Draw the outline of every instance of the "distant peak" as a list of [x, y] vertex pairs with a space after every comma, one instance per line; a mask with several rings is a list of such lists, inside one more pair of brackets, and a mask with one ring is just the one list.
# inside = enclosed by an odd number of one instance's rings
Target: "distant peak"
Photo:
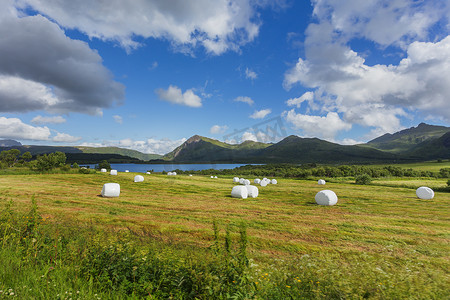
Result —
[[203, 137], [198, 135], [195, 135], [191, 137], [185, 142], [189, 144], [190, 143], [197, 142], [203, 139]]

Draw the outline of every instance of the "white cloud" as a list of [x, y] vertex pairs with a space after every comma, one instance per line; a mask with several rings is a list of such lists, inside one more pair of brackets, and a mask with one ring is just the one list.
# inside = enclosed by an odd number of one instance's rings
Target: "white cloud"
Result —
[[258, 140], [255, 134], [251, 132], [247, 132], [243, 133], [243, 134], [241, 138], [241, 142], [248, 141], [252, 141], [257, 142]]
[[100, 114], [102, 108], [106, 108], [122, 101], [124, 97], [124, 86], [117, 82], [113, 81], [111, 72], [102, 65], [102, 60], [97, 51], [90, 48], [88, 44], [82, 41], [68, 38], [60, 27], [41, 15], [27, 16], [21, 11], [17, 11], [14, 5], [18, 5], [19, 1], [13, 1], [3, 0], [0, 16], [0, 72], [0, 111], [7, 112], [23, 112], [43, 110], [53, 113], [66, 113], [74, 111], [91, 114]]
[[86, 0], [75, 3], [69, 1], [49, 0], [24, 0], [20, 2], [26, 4], [39, 12], [53, 19], [64, 28], [77, 29], [92, 38], [117, 42], [128, 51], [140, 46], [138, 37], [166, 39], [172, 43], [175, 49], [186, 50], [186, 46], [192, 48], [202, 45], [209, 53], [220, 54], [228, 50], [238, 51], [240, 46], [252, 41], [258, 35], [261, 24], [258, 19], [257, 8], [262, 5], [270, 5], [264, 1], [240, 0], [223, 0], [211, 1], [207, 0], [189, 1], [182, 0], [166, 1], [153, 0], [124, 2], [117, 0], [108, 1], [107, 5], [102, 1], [96, 1]]
[[[444, 3], [433, 5], [431, 1], [416, 2], [404, 0], [387, 1], [348, 1], [344, 3], [325, 0], [317, 0], [313, 2], [317, 23], [311, 23], [306, 30], [305, 51], [305, 58], [299, 58], [295, 66], [286, 72], [283, 85], [287, 90], [298, 83], [314, 90], [314, 94], [305, 94], [299, 98], [288, 100], [288, 105], [298, 107], [307, 100], [310, 109], [323, 113], [332, 112], [342, 114], [343, 122], [372, 127], [374, 132], [393, 132], [401, 129], [400, 118], [416, 112], [425, 116], [430, 114], [450, 120], [450, 107], [447, 102], [450, 95], [450, 36], [443, 37], [429, 36], [431, 26], [443, 18], [442, 9], [449, 10], [449, 6], [441, 7]], [[362, 54], [358, 53], [351, 48], [351, 41], [362, 38], [374, 42], [382, 52], [384, 47], [391, 46], [405, 52], [405, 57], [397, 64], [386, 65], [380, 64], [368, 65]], [[291, 120], [296, 120], [294, 111], [290, 111]], [[431, 38], [433, 42], [426, 40]]]
[[36, 127], [23, 123], [20, 119], [16, 118], [10, 118], [0, 117], [0, 137], [7, 139], [20, 139], [40, 141], [45, 141], [49, 140], [51, 133], [49, 127]]
[[248, 68], [246, 68], [245, 73], [247, 79], [249, 79], [253, 80], [257, 79], [258, 75], [253, 71]]
[[252, 115], [248, 116], [253, 119], [262, 119], [272, 112], [272, 110], [270, 109], [264, 109], [262, 110], [256, 110]]
[[249, 105], [253, 105], [254, 103], [254, 102], [250, 97], [244, 96], [239, 96], [233, 100], [236, 102], [240, 102], [247, 103]]
[[158, 89], [156, 92], [161, 100], [164, 100], [173, 103], [193, 107], [202, 107], [202, 100], [199, 96], [195, 95], [192, 89], [189, 89], [182, 93], [181, 89], [175, 86], [170, 85], [167, 90], [162, 89]]
[[240, 142], [242, 142], [241, 143], [245, 141], [251, 141], [263, 143], [278, 142], [281, 138], [277, 137], [279, 138], [275, 141], [273, 139], [269, 134], [262, 131], [258, 131], [254, 132], [247, 131], [242, 134]]
[[115, 122], [119, 124], [123, 124], [123, 118], [121, 116], [117, 115], [113, 115], [113, 118]]
[[301, 97], [288, 99], [286, 102], [288, 106], [295, 106], [298, 108], [300, 108], [301, 104], [306, 101], [311, 102], [314, 100], [314, 93], [312, 92], [305, 92]]
[[56, 137], [55, 135], [52, 139], [53, 142], [64, 143], [72, 143], [80, 141], [83, 138], [79, 137], [75, 137], [68, 134], [62, 133], [57, 132]]
[[164, 139], [154, 139], [152, 138], [144, 140], [135, 140], [128, 138], [127, 139], [117, 140], [104, 141], [101, 143], [83, 143], [82, 146], [101, 147], [118, 147], [130, 149], [139, 151], [143, 153], [161, 154], [162, 155], [167, 154], [186, 141], [186, 138], [176, 140]]
[[210, 128], [210, 133], [213, 134], [221, 134], [225, 132], [228, 128], [229, 127], [225, 125], [221, 126], [219, 125], [215, 125]]
[[294, 109], [284, 113], [286, 121], [292, 124], [296, 130], [302, 130], [303, 136], [312, 137], [317, 137], [332, 141], [338, 132], [342, 131], [351, 130], [352, 125], [342, 120], [336, 112], [330, 112], [325, 116], [317, 116], [311, 115], [297, 114]]
[[65, 121], [67, 120], [63, 117], [62, 116], [46, 117], [39, 115], [38, 115], [31, 120], [31, 123], [40, 125], [41, 124], [59, 124], [67, 122]]

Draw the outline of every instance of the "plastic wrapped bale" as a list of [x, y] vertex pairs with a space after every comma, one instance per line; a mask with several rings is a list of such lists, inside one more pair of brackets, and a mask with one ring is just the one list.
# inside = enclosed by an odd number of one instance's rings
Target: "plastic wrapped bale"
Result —
[[272, 179], [271, 182], [271, 184], [277, 184], [277, 180], [276, 179]]
[[319, 179], [318, 182], [319, 185], [325, 185], [326, 183], [326, 181], [322, 179]]
[[110, 175], [117, 175], [117, 170], [111, 170], [110, 173]]
[[103, 168], [99, 171], [102, 172], [106, 173], [108, 171], [104, 168]]
[[148, 175], [152, 174], [150, 172], [146, 172], [147, 176]]
[[240, 184], [244, 184], [245, 179], [244, 178], [240, 178], [239, 181]]
[[245, 179], [243, 184], [246, 185], [246, 186], [251, 184], [250, 180]]
[[106, 183], [105, 185], [104, 183], [101, 193], [102, 197], [119, 197], [120, 193], [120, 185], [117, 183]]
[[416, 194], [418, 198], [422, 199], [429, 200], [434, 198], [434, 192], [431, 188], [423, 186], [421, 187], [420, 187], [416, 190]]
[[176, 172], [172, 172], [172, 175], [175, 176], [178, 174]]
[[130, 170], [125, 170], [125, 173], [128, 173], [129, 171]]
[[232, 187], [231, 196], [235, 198], [239, 198], [246, 199], [248, 196], [248, 191], [246, 187], [241, 185], [237, 186]]
[[239, 183], [240, 180], [239, 177], [234, 177], [233, 179], [233, 183]]
[[194, 175], [190, 174], [189, 173], [189, 177], [192, 177]]
[[332, 191], [330, 190], [322, 190], [315, 195], [315, 199], [316, 203], [320, 205], [324, 205], [328, 206], [335, 205], [338, 201], [337, 195]]
[[261, 180], [260, 185], [262, 187], [268, 186], [267, 185], [267, 181], [265, 180]]
[[247, 189], [248, 193], [248, 197], [250, 197], [254, 198], [258, 197], [259, 191], [258, 193], [258, 188], [256, 186], [250, 185], [245, 185], [245, 186]]
[[167, 174], [168, 176], [172, 176], [174, 174], [172, 172], [168, 172]]
[[257, 179], [254, 180], [255, 185], [256, 184], [258, 184], [262, 181], [261, 180], [257, 178]]
[[219, 177], [215, 176], [213, 177], [216, 179]]
[[134, 182], [143, 182], [144, 181], [144, 177], [140, 175], [136, 175], [134, 178]]
[[214, 176], [210, 176], [210, 178], [214, 178]]

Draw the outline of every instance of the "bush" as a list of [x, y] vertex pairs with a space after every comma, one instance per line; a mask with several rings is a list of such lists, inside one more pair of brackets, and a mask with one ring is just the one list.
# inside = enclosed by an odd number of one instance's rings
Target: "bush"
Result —
[[363, 174], [356, 176], [355, 181], [356, 184], [365, 185], [370, 184], [372, 179], [368, 174]]

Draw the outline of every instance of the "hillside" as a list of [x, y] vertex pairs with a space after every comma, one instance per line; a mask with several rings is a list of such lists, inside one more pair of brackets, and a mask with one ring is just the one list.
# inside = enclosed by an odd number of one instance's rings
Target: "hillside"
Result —
[[134, 150], [116, 147], [93, 147], [79, 146], [75, 146], [84, 153], [108, 154], [117, 154], [134, 158], [144, 161], [147, 161], [160, 158], [163, 156], [156, 154], [148, 154], [144, 153]]
[[438, 159], [450, 159], [450, 132], [447, 133], [440, 137], [436, 139], [430, 139], [423, 142], [418, 145], [409, 151], [404, 154], [412, 158], [425, 160]]
[[195, 135], [173, 151], [164, 156], [165, 160], [176, 162], [180, 162], [199, 163], [203, 162], [256, 163], [278, 163], [282, 162], [301, 163], [308, 163], [312, 162], [321, 163], [366, 162], [375, 162], [396, 161], [401, 158], [393, 154], [384, 152], [374, 149], [357, 146], [344, 146], [314, 138], [302, 138], [295, 136], [290, 136], [275, 144], [267, 144], [248, 141], [238, 145], [232, 145]]
[[403, 130], [393, 134], [388, 133], [373, 140], [369, 141], [366, 145], [371, 147], [377, 149], [394, 153], [400, 153], [410, 151], [420, 144], [424, 142], [429, 141], [442, 137], [445, 133], [450, 132], [450, 127], [430, 125], [424, 123], [420, 123], [417, 127], [412, 127], [408, 129]]

